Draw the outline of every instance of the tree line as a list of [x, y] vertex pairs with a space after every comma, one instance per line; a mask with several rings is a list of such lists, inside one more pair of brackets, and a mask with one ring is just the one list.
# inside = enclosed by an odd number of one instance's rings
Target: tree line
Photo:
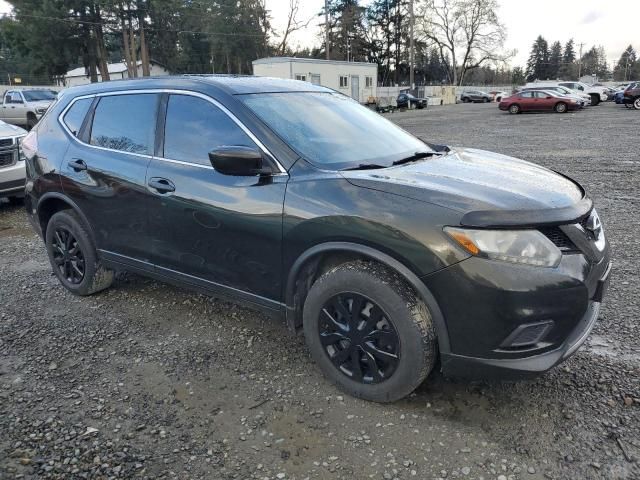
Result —
[[581, 76], [588, 75], [594, 75], [600, 79], [605, 80], [612, 78], [616, 81], [634, 80], [640, 78], [640, 65], [634, 48], [629, 44], [612, 70], [607, 61], [604, 46], [593, 46], [581, 55], [576, 50], [574, 39], [569, 40], [564, 46], [558, 41], [553, 42], [550, 47], [548, 41], [539, 35], [532, 45], [526, 68], [526, 81], [554, 79], [576, 79]]
[[[62, 76], [71, 68], [84, 67], [92, 81], [111, 78], [106, 64], [123, 61], [131, 77], [136, 77], [141, 63], [141, 75], [148, 75], [152, 59], [173, 73], [220, 73], [251, 74], [253, 60], [269, 56], [293, 56], [377, 63], [380, 85], [407, 85], [409, 80], [411, 16], [409, 0], [362, 0], [328, 0], [326, 7], [310, 18], [301, 18], [301, 0], [289, 0], [287, 17], [283, 28], [275, 28], [265, 0], [82, 0], [8, 0], [13, 7], [13, 13], [0, 19], [0, 80], [17, 74], [47, 83]], [[605, 76], [609, 71], [602, 47], [592, 47], [579, 60], [574, 42], [549, 44], [541, 35], [535, 42], [525, 69], [508, 67], [515, 52], [505, 51], [506, 28], [497, 15], [497, 0], [414, 0], [414, 68], [416, 84], [519, 84], [527, 79], [576, 78], [579, 71]], [[635, 51], [630, 46], [613, 70], [615, 77], [638, 78], [638, 63]], [[313, 47], [301, 48], [293, 44], [294, 33], [309, 26], [323, 27]]]
[[[156, 61], [173, 73], [251, 73], [253, 60], [266, 56], [283, 55], [378, 63], [379, 67], [379, 83], [386, 85], [407, 83], [409, 78], [409, 57], [410, 27], [409, 0], [373, 0], [366, 5], [360, 0], [328, 0], [327, 9], [308, 19], [300, 17], [301, 0], [290, 0], [286, 27], [275, 29], [265, 0], [62, 0], [44, 2], [40, 0], [9, 0], [14, 12], [0, 20], [0, 76], [12, 72], [50, 80], [61, 76], [74, 67], [84, 67], [92, 80], [109, 79], [108, 63], [124, 61], [131, 76], [137, 76], [137, 64], [142, 63], [142, 75], [148, 74], [150, 60]], [[415, 79], [418, 84], [440, 83], [461, 84], [484, 78], [510, 77], [512, 72], [504, 66], [511, 53], [502, 50], [507, 31], [497, 16], [497, 0], [414, 0]], [[315, 47], [299, 49], [291, 43], [292, 33], [309, 25], [320, 26], [329, 33], [329, 42], [319, 36]]]

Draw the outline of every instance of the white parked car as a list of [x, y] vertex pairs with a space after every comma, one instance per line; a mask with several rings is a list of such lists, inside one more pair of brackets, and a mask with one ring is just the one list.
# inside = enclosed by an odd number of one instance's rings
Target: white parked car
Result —
[[598, 105], [601, 101], [605, 101], [609, 98], [606, 92], [606, 87], [598, 86], [593, 86], [577, 81], [538, 81], [534, 82], [526, 83], [526, 87], [533, 87], [562, 86], [579, 93], [583, 93], [589, 95], [591, 98], [591, 105]]
[[565, 87], [559, 86], [535, 86], [531, 87], [527, 86], [522, 89], [522, 91], [529, 90], [548, 90], [567, 97], [574, 99], [579, 102], [582, 107], [591, 105], [591, 99], [590, 95], [585, 94], [581, 92], [572, 90]]
[[10, 202], [14, 203], [24, 197], [24, 192], [26, 175], [24, 158], [21, 151], [20, 146], [22, 140], [27, 133], [27, 131], [17, 126], [0, 121], [0, 197], [8, 197]]

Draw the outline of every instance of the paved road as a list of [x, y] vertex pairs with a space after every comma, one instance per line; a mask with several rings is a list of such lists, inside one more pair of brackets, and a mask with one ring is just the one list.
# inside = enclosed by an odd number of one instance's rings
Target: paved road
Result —
[[594, 198], [613, 247], [615, 266], [611, 288], [600, 319], [586, 346], [561, 367], [537, 379], [518, 383], [473, 383], [452, 381], [434, 373], [414, 395], [393, 405], [377, 405], [350, 398], [326, 382], [308, 356], [303, 339], [288, 336], [285, 325], [245, 309], [131, 275], [121, 275], [114, 288], [91, 298], [76, 298], [65, 292], [51, 275], [42, 244], [29, 229], [20, 209], [0, 204], [0, 478], [98, 478], [321, 479], [545, 479], [640, 479], [640, 359], [638, 315], [640, 288], [638, 253], [640, 245], [640, 163], [637, 140], [640, 113], [607, 104], [576, 113], [512, 116], [498, 112], [495, 105], [460, 105], [393, 114], [388, 117], [426, 140], [495, 150], [554, 168], [579, 180]]

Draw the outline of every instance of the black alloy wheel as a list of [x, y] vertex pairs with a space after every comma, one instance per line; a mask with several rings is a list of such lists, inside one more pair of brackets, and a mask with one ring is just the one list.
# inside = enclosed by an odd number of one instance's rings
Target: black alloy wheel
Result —
[[78, 241], [70, 230], [62, 226], [56, 226], [52, 243], [53, 251], [53, 260], [61, 275], [72, 285], [78, 285], [83, 281], [85, 274], [85, 257]]
[[44, 229], [47, 252], [53, 271], [60, 282], [67, 290], [77, 295], [90, 295], [105, 289], [113, 283], [114, 271], [106, 268], [98, 257], [96, 249], [88, 229], [76, 213], [71, 210], [61, 210], [53, 215], [49, 220]]
[[360, 294], [348, 292], [333, 296], [325, 304], [321, 311], [318, 326], [320, 341], [334, 366], [341, 372], [352, 380], [365, 384], [375, 384], [387, 380], [395, 372], [400, 356], [400, 342], [398, 334], [393, 324], [383, 310], [371, 300]]
[[430, 310], [407, 282], [395, 271], [381, 264], [359, 260], [354, 260], [329, 269], [314, 282], [304, 301], [303, 324], [305, 339], [313, 358], [328, 379], [353, 396], [376, 402], [389, 402], [402, 398], [412, 392], [428, 375], [437, 360], [437, 336]]

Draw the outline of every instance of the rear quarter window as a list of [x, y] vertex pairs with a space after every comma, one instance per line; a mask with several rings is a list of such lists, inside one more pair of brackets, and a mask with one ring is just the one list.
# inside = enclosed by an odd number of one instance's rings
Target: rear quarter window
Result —
[[72, 134], [77, 137], [83, 122], [90, 107], [93, 100], [93, 98], [78, 99], [74, 102], [64, 115], [63, 122]]

